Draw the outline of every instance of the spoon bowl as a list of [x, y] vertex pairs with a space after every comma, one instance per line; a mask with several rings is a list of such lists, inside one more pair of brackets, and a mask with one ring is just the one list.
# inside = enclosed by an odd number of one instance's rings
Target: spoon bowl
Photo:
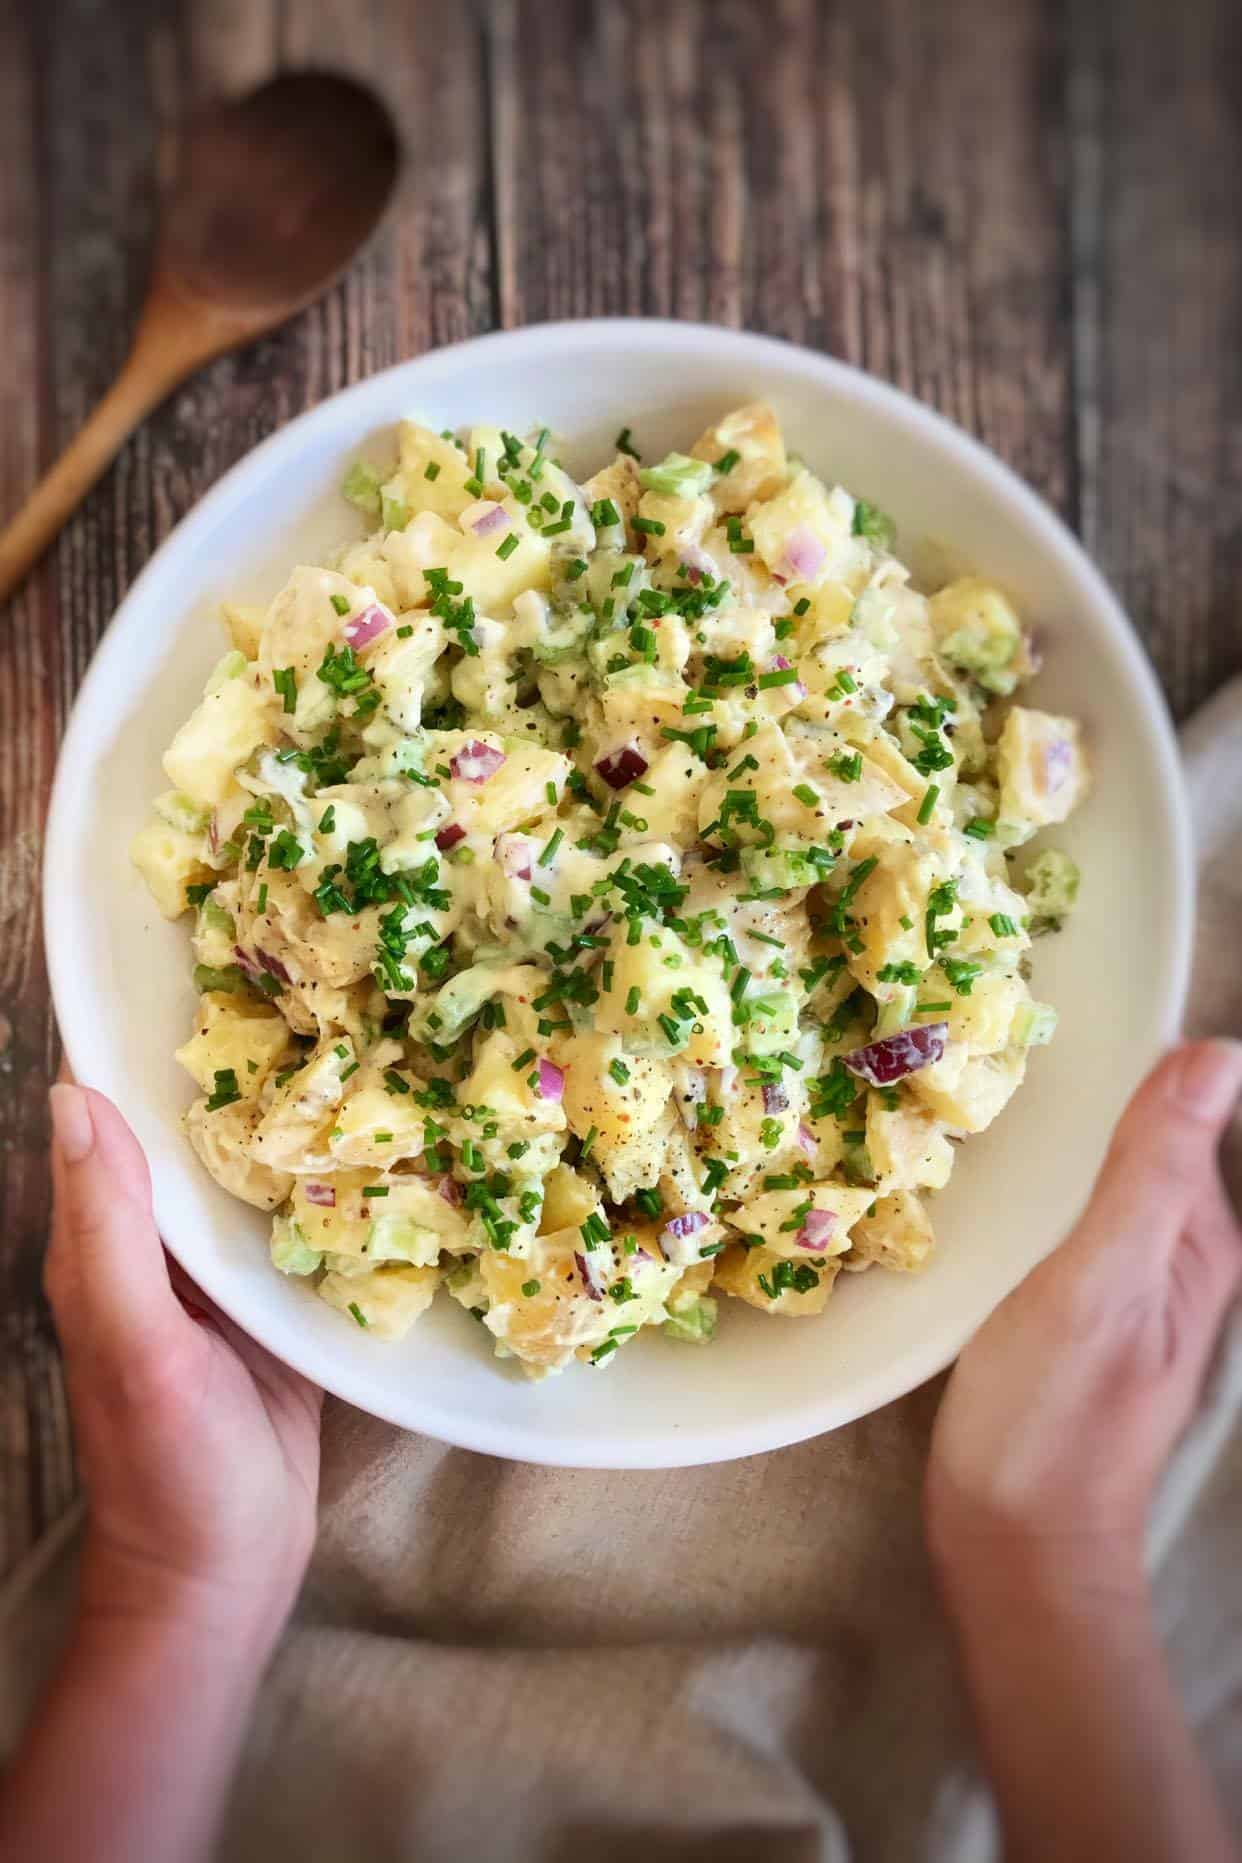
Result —
[[374, 93], [351, 78], [310, 70], [279, 75], [241, 98], [209, 108], [190, 125], [183, 144], [177, 178], [167, 202], [156, 258], [156, 272], [190, 300], [266, 328], [312, 300], [345, 268], [376, 227], [388, 203], [399, 168], [400, 148], [391, 116]]
[[183, 138], [175, 183], [164, 204], [150, 285], [129, 355], [112, 388], [0, 538], [0, 601], [12, 592], [150, 409], [203, 362], [268, 332], [317, 297], [338, 277], [374, 231], [389, 203], [400, 167], [400, 145], [390, 113], [374, 93], [352, 79], [309, 69], [280, 75], [240, 98], [212, 106], [191, 122]]

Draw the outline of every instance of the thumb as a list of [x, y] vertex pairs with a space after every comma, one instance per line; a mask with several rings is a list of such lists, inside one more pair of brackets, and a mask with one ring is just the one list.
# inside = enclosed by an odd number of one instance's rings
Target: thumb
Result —
[[1242, 1091], [1242, 1042], [1215, 1040], [1186, 1044], [1165, 1057], [1139, 1089], [1121, 1118], [1085, 1215], [1065, 1249], [1084, 1256], [1107, 1257], [1124, 1253], [1130, 1262], [1145, 1254], [1150, 1263], [1164, 1262], [1193, 1211], [1220, 1198], [1216, 1151]]
[[108, 1357], [131, 1354], [139, 1341], [144, 1345], [173, 1338], [185, 1320], [169, 1282], [163, 1249], [154, 1218], [146, 1159], [124, 1118], [102, 1094], [63, 1082], [51, 1088], [54, 1208], [46, 1275], [48, 1296], [62, 1337], [70, 1347], [75, 1339], [89, 1340], [92, 1350]]

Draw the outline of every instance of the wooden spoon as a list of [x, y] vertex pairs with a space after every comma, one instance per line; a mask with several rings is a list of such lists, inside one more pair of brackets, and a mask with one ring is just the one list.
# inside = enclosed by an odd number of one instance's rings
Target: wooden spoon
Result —
[[193, 370], [210, 358], [266, 333], [316, 297], [343, 270], [377, 224], [391, 195], [400, 163], [399, 143], [388, 111], [372, 92], [347, 78], [306, 70], [277, 77], [236, 101], [216, 106], [191, 123], [182, 146], [178, 177], [164, 207], [150, 286], [129, 355], [115, 382], [56, 465], [48, 472], [0, 540], [0, 601], [12, 591], [106, 468], [139, 421]]

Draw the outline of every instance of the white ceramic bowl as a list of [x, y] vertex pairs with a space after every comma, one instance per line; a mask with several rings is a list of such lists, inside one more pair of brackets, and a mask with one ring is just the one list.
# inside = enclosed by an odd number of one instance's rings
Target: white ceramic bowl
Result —
[[[902, 1394], [947, 1364], [990, 1310], [1059, 1239], [1084, 1201], [1120, 1105], [1180, 1024], [1188, 962], [1193, 883], [1178, 763], [1162, 700], [1136, 639], [1107, 588], [1058, 519], [984, 449], [897, 391], [826, 358], [755, 335], [656, 321], [599, 321], [535, 327], [447, 348], [364, 381], [290, 424], [231, 471], [164, 544], [125, 600], [85, 680], [66, 736], [52, 803], [46, 858], [46, 936], [55, 1007], [76, 1076], [111, 1096], [131, 1121], [150, 1157], [158, 1216], [169, 1248], [220, 1306], [269, 1348], [341, 1397], [412, 1430], [509, 1458], [564, 1465], [658, 1467], [719, 1460], [774, 1448], [839, 1425]], [[582, 1367], [537, 1385], [495, 1361], [477, 1324], [445, 1298], [396, 1346], [371, 1341], [267, 1262], [267, 1219], [232, 1200], [205, 1175], [177, 1128], [192, 1087], [173, 1059], [194, 1006], [186, 930], [161, 921], [125, 851], [163, 782], [159, 758], [222, 650], [217, 603], [270, 596], [296, 561], [315, 561], [359, 527], [336, 493], [345, 466], [357, 449], [381, 450], [404, 414], [439, 428], [497, 419], [515, 431], [549, 423], [572, 469], [590, 470], [628, 423], [648, 457], [681, 445], [731, 405], [761, 397], [775, 405], [793, 451], [896, 516], [906, 553], [932, 538], [1013, 590], [1047, 651], [1034, 701], [1085, 719], [1096, 775], [1095, 795], [1059, 841], [1084, 867], [1082, 907], [1066, 934], [1036, 947], [1035, 988], [1062, 1012], [1056, 1044], [1034, 1055], [1027, 1084], [992, 1130], [966, 1145], [950, 1188], [934, 1206], [940, 1247], [926, 1274], [845, 1276], [820, 1319], [779, 1322], [727, 1300], [717, 1341], [707, 1350], [644, 1337], [601, 1373]]]

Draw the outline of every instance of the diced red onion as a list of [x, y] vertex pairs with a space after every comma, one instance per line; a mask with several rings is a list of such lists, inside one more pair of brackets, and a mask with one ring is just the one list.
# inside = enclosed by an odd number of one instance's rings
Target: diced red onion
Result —
[[817, 1150], [817, 1141], [810, 1128], [804, 1124], [800, 1124], [796, 1136], [797, 1142], [801, 1149], [809, 1155], [814, 1155]]
[[584, 1252], [574, 1251], [574, 1260], [586, 1294], [594, 1301], [600, 1301], [608, 1284], [608, 1267], [610, 1259], [608, 1251], [601, 1249]]
[[765, 1113], [770, 1115], [787, 1110], [789, 1103], [788, 1093], [783, 1084], [776, 1082], [764, 1083], [762, 1091]]
[[732, 1064], [727, 1064], [720, 1067], [719, 1072], [719, 1095], [721, 1104], [726, 1104], [733, 1096], [736, 1088], [739, 1072], [738, 1068]]
[[219, 843], [218, 812], [213, 808], [209, 818], [207, 831], [208, 847], [213, 854], [218, 852]]
[[558, 1104], [562, 1099], [565, 1080], [565, 1072], [544, 1057], [538, 1061], [537, 1076], [537, 1092], [540, 1098]]
[[251, 980], [256, 980], [261, 973], [261, 966], [239, 945], [234, 945], [234, 956], [239, 966]]
[[315, 1181], [308, 1181], [305, 1187], [305, 1194], [307, 1202], [322, 1207], [331, 1208], [336, 1206], [336, 1191], [331, 1185]]
[[460, 1187], [452, 1177], [447, 1175], [442, 1175], [436, 1185], [437, 1194], [451, 1206], [458, 1206], [462, 1200], [462, 1193]]
[[792, 663], [788, 658], [780, 654], [774, 656], [772, 663], [773, 668], [780, 670], [790, 670]]
[[1050, 796], [1062, 788], [1068, 776], [1072, 757], [1071, 746], [1066, 739], [1054, 739], [1044, 750], [1045, 787]]
[[341, 629], [342, 636], [347, 643], [356, 649], [367, 646], [390, 628], [392, 617], [379, 605], [372, 605], [360, 613], [351, 617]]
[[259, 949], [256, 954], [262, 969], [282, 982], [287, 984], [292, 981], [290, 974], [282, 962]]
[[649, 1252], [639, 1247], [630, 1259], [635, 1262], [641, 1262], [650, 1264], [654, 1259]]
[[813, 1208], [808, 1214], [801, 1228], [797, 1233], [797, 1241], [800, 1246], [814, 1252], [822, 1252], [826, 1250], [837, 1223], [837, 1217], [834, 1212]]
[[473, 740], [450, 758], [450, 770], [454, 778], [471, 783], [482, 783], [495, 774], [507, 760], [505, 753], [479, 740]]
[[667, 1261], [673, 1266], [686, 1267], [700, 1261], [700, 1251], [696, 1236], [708, 1224], [709, 1218], [701, 1211], [688, 1211], [673, 1218], [665, 1225], [661, 1237], [661, 1247]]
[[594, 766], [597, 773], [612, 789], [619, 789], [643, 776], [649, 767], [647, 760], [634, 744], [627, 744], [599, 759]]
[[909, 1028], [865, 1046], [843, 1057], [844, 1066], [874, 1087], [887, 1086], [930, 1064], [936, 1064], [943, 1056], [948, 1034], [948, 1023], [940, 1022]]
[[532, 858], [535, 844], [531, 838], [521, 834], [505, 833], [496, 838], [496, 852], [502, 871], [508, 878], [518, 878], [529, 881], [532, 876]]
[[823, 543], [807, 526], [799, 525], [788, 536], [781, 566], [792, 580], [808, 581], [816, 575], [826, 559], [827, 551]]
[[486, 537], [508, 527], [510, 521], [507, 513], [501, 505], [495, 505], [471, 524], [471, 528], [476, 537]]
[[449, 822], [435, 834], [435, 844], [440, 851], [445, 852], [450, 850], [466, 837], [466, 829], [459, 824]]

